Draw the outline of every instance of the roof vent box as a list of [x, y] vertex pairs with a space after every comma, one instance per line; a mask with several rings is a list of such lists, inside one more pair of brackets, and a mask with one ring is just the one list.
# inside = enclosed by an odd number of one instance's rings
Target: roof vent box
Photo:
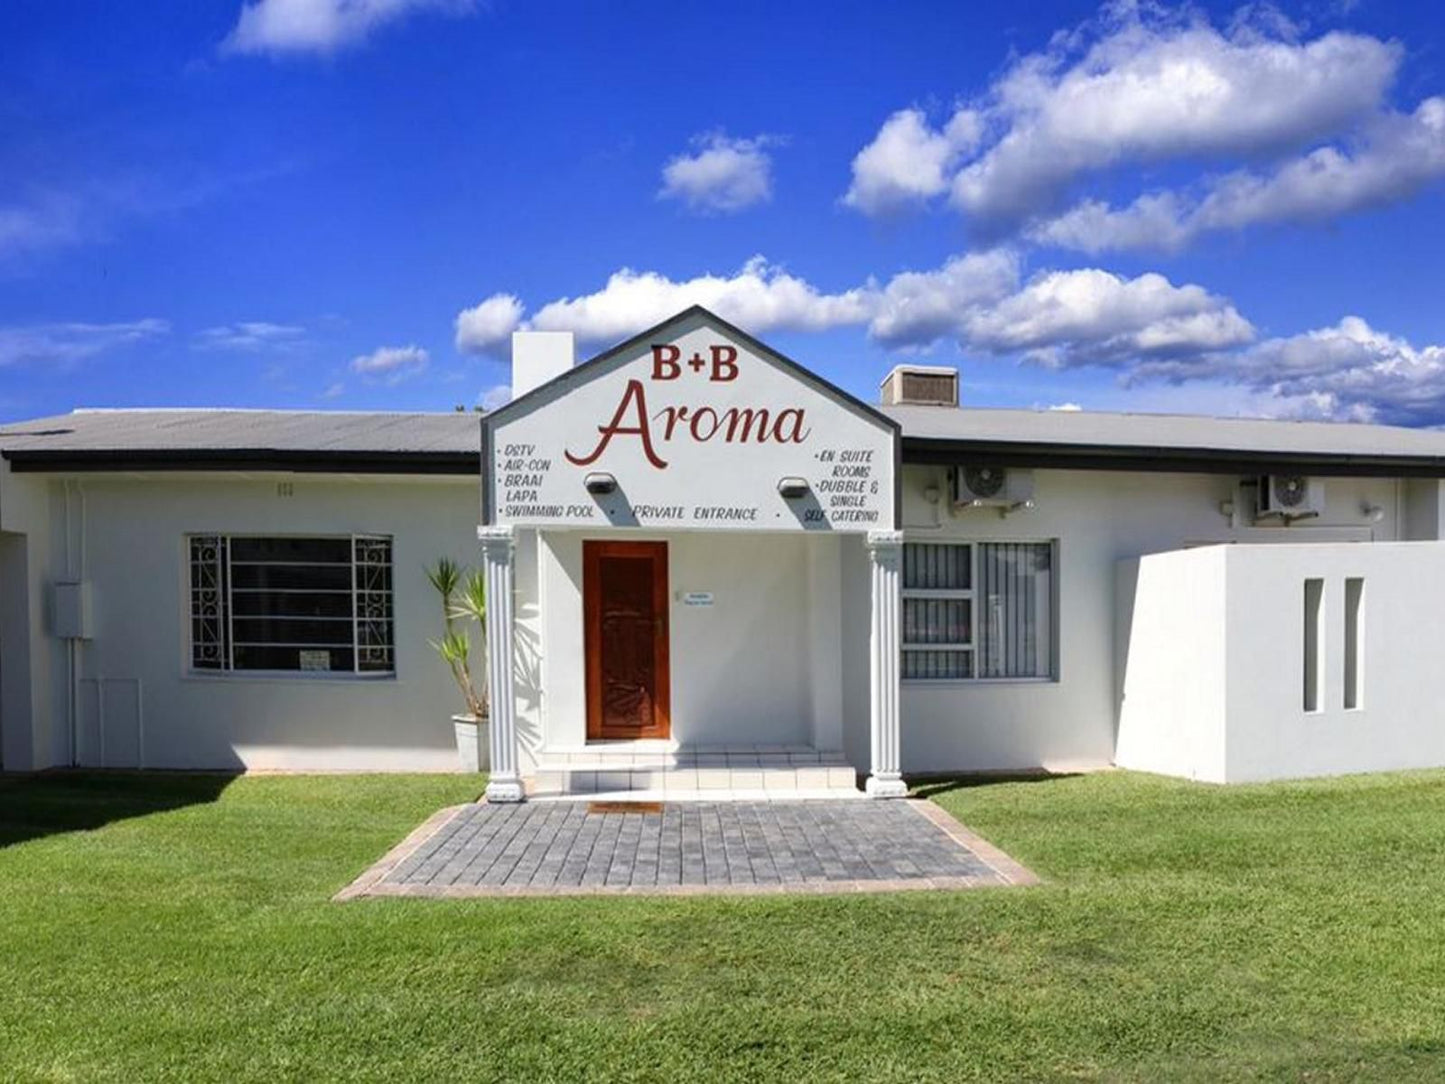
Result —
[[881, 400], [884, 406], [901, 405], [928, 405], [958, 407], [958, 370], [948, 367], [909, 365], [898, 365], [892, 369], [881, 384]]
[[961, 507], [993, 507], [1014, 508], [1028, 505], [1032, 502], [1034, 490], [1033, 472], [1025, 469], [1007, 468], [987, 463], [962, 463], [949, 471], [952, 504]]
[[1320, 516], [1324, 509], [1324, 487], [1321, 480], [1303, 475], [1278, 474], [1261, 476], [1258, 481], [1257, 498], [1257, 518], [1279, 518], [1287, 520]]

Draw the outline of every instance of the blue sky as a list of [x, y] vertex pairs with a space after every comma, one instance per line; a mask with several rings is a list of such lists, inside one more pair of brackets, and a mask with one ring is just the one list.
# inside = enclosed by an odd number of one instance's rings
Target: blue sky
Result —
[[215, 406], [442, 410], [504, 397], [508, 335], [518, 326], [575, 330], [584, 356], [698, 300], [848, 389], [871, 399], [886, 368], [904, 357], [959, 366], [970, 405], [1185, 411], [1445, 425], [1445, 28], [1431, 4], [1355, 2], [1175, 7], [1127, 4], [570, 4], [508, 0], [190, 0], [130, 5], [11, 0], [0, 20], [0, 419], [28, 418], [84, 406]]

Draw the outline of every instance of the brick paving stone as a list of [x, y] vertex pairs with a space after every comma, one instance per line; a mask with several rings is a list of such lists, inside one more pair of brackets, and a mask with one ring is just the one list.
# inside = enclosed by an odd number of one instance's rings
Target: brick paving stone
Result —
[[935, 807], [917, 801], [803, 800], [766, 802], [677, 802], [637, 806], [635, 811], [590, 812], [585, 801], [464, 806], [419, 843], [413, 839], [362, 877], [350, 894], [431, 895], [539, 894], [572, 892], [857, 891], [1031, 883], [1037, 878]]

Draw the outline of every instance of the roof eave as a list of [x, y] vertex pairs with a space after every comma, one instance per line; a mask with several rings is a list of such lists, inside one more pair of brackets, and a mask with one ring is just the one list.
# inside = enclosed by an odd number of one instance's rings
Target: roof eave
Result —
[[903, 463], [953, 464], [969, 457], [985, 457], [992, 463], [1007, 467], [1047, 469], [1241, 474], [1293, 472], [1318, 475], [1445, 478], [1445, 456], [1301, 452], [1134, 445], [1068, 444], [918, 437], [904, 436], [902, 441]]
[[16, 473], [208, 471], [276, 471], [306, 473], [476, 475], [480, 473], [479, 452], [437, 451], [354, 451], [257, 449], [141, 450], [8, 449], [0, 452]]

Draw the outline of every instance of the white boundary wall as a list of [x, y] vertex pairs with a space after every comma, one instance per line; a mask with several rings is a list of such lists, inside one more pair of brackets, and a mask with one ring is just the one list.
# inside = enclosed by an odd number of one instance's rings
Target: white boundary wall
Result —
[[[1122, 766], [1220, 782], [1239, 782], [1445, 765], [1445, 621], [1445, 542], [1416, 542], [1369, 545], [1246, 545], [1153, 555], [1120, 565], [1121, 597], [1133, 594], [1132, 617], [1121, 608], [1121, 622], [1132, 631], [1120, 651], [1124, 669], [1118, 762]], [[1309, 611], [1305, 600], [1306, 580], [1319, 580], [1323, 591], [1318, 623], [1318, 681], [1314, 711], [1305, 698]], [[1357, 707], [1346, 707], [1348, 579], [1364, 584], [1359, 609]]]

